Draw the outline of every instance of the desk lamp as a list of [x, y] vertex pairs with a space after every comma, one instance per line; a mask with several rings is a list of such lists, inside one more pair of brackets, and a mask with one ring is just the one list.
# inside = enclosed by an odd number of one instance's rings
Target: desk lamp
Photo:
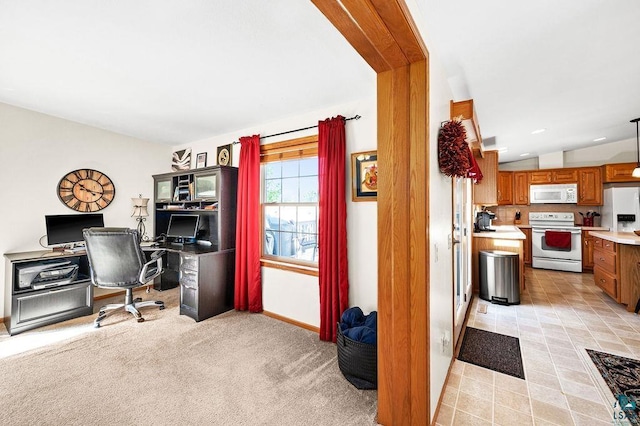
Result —
[[133, 205], [134, 209], [131, 216], [134, 217], [135, 216], [138, 223], [137, 228], [138, 233], [141, 241], [148, 241], [148, 237], [146, 234], [146, 228], [144, 223], [146, 220], [147, 215], [148, 217], [147, 205], [149, 201], [149, 198], [143, 198], [141, 193], [138, 198], [132, 198]]

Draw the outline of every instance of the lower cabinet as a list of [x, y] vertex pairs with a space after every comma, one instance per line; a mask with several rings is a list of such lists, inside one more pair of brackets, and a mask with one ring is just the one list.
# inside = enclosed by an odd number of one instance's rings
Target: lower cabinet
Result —
[[593, 240], [593, 260], [594, 280], [595, 284], [611, 297], [621, 304], [620, 277], [620, 267], [619, 258], [617, 255], [617, 244], [610, 241], [595, 237]]
[[582, 267], [583, 271], [593, 271], [594, 267], [594, 236], [590, 235], [588, 231], [582, 231]]
[[180, 253], [180, 269], [179, 273], [180, 291], [180, 314], [189, 316], [198, 322], [229, 310], [233, 308], [234, 294], [235, 249], [231, 249], [213, 252], [197, 254], [193, 253]]
[[521, 232], [523, 232], [526, 238], [523, 243], [523, 252], [524, 264], [530, 266], [532, 263], [532, 232], [531, 228], [519, 228]]

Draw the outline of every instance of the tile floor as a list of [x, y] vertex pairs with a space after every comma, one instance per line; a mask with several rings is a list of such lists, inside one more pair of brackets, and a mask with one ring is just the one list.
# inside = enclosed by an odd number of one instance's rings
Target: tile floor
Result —
[[[594, 368], [584, 353], [584, 347], [640, 360], [640, 316], [627, 312], [593, 284], [593, 275], [526, 268], [527, 289], [521, 296], [521, 304], [510, 306], [493, 305], [475, 297], [469, 313], [468, 326], [518, 337], [520, 341], [526, 380], [522, 380], [467, 363], [455, 359], [443, 398], [437, 421], [437, 425], [613, 425], [613, 401], [611, 396], [605, 394], [595, 378]], [[477, 313], [478, 303], [488, 304], [487, 314]]]

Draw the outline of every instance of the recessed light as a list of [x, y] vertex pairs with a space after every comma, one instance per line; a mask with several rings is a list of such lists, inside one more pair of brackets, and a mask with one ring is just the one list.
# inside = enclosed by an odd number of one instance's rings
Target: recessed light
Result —
[[542, 129], [538, 129], [531, 132], [531, 134], [539, 134], [544, 132], [547, 130], [544, 128], [540, 128]]
[[520, 154], [520, 157], [522, 157], [530, 155], [531, 154], [527, 152], [527, 153]]
[[602, 141], [608, 139], [605, 137], [600, 137], [595, 139], [592, 141], [597, 142]]

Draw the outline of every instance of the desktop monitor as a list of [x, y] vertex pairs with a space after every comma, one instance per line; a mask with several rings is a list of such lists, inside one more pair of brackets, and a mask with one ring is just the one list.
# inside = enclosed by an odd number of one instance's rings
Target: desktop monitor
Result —
[[47, 242], [49, 246], [63, 245], [79, 243], [84, 241], [82, 229], [94, 227], [104, 227], [104, 221], [103, 214], [99, 213], [91, 214], [79, 214], [57, 215], [45, 215]]
[[176, 242], [184, 242], [192, 240], [195, 240], [198, 232], [199, 219], [199, 215], [181, 214], [171, 214], [168, 227], [166, 234], [167, 238], [172, 239]]

